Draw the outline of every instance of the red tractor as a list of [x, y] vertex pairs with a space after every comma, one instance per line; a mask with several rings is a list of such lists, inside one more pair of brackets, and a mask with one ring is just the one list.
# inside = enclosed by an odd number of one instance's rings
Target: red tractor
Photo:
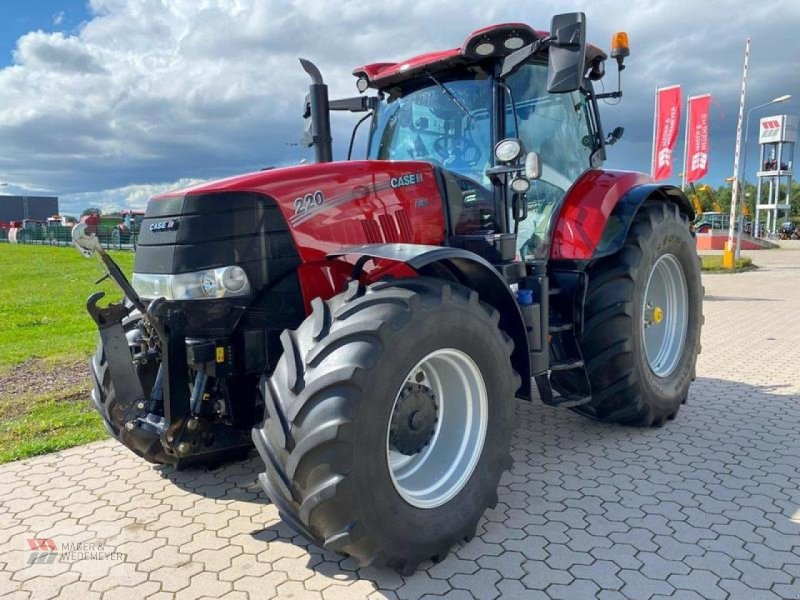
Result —
[[120, 249], [123, 245], [127, 245], [133, 243], [139, 234], [145, 213], [142, 211], [126, 209], [121, 211], [122, 220], [111, 230], [109, 242], [111, 246], [116, 249]]
[[[101, 308], [98, 292], [86, 304], [100, 331], [100, 345], [91, 365], [96, 385], [92, 397], [111, 435], [144, 459], [181, 468], [243, 458], [254, 444], [266, 464], [260, 482], [285, 521], [309, 540], [368, 565], [386, 565], [408, 574], [423, 560], [443, 558], [455, 542], [471, 539], [486, 508], [495, 505], [500, 474], [510, 467], [515, 398], [568, 408], [597, 420], [641, 427], [660, 426], [675, 417], [693, 381], [703, 319], [699, 261], [689, 229], [694, 214], [690, 200], [676, 187], [652, 183], [645, 174], [602, 170], [607, 147], [621, 138], [621, 128], [604, 135], [597, 102], [622, 92], [596, 93], [594, 84], [604, 76], [607, 54], [585, 43], [585, 16], [575, 12], [554, 17], [550, 34], [518, 23], [488, 27], [470, 34], [460, 47], [393, 63], [368, 64], [355, 70], [360, 97], [330, 101], [318, 69], [302, 60], [313, 81], [305, 110], [318, 163], [252, 173], [157, 196], [147, 204], [131, 283], [81, 225], [73, 236], [83, 254], [98, 253], [128, 300]], [[364, 111], [372, 121], [367, 159], [332, 162], [330, 110]], [[628, 52], [625, 34], [617, 34], [611, 54], [621, 71]]]

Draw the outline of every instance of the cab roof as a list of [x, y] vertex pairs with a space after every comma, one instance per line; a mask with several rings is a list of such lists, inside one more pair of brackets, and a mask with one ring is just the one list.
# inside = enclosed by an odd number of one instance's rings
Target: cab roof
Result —
[[[367, 64], [352, 70], [355, 77], [365, 77], [373, 88], [383, 88], [414, 77], [423, 71], [439, 71], [461, 65], [465, 66], [477, 63], [488, 58], [504, 56], [536, 40], [550, 35], [547, 31], [535, 30], [525, 23], [504, 23], [485, 27], [470, 33], [460, 47], [421, 54], [401, 62], [380, 62]], [[586, 57], [587, 65], [607, 58], [606, 54], [594, 45], [586, 44]], [[496, 50], [489, 54], [479, 54], [478, 49], [491, 44]]]

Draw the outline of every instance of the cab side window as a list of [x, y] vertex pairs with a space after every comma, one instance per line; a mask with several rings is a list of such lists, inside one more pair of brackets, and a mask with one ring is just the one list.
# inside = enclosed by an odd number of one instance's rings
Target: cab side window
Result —
[[[513, 95], [517, 108], [519, 127], [519, 136], [528, 151], [538, 151], [542, 163], [554, 172], [549, 179], [558, 187], [569, 186], [589, 167], [593, 143], [584, 99], [581, 93], [549, 94], [546, 89], [547, 65], [534, 63], [523, 66], [509, 78], [508, 85]], [[506, 135], [510, 137], [515, 134], [513, 117], [510, 104], [506, 109]]]
[[527, 151], [535, 151], [540, 155], [541, 178], [533, 182], [527, 194], [528, 216], [520, 225], [518, 235], [520, 253], [524, 257], [543, 257], [547, 254], [549, 236], [548, 229], [551, 216], [572, 185], [589, 167], [594, 144], [594, 138], [588, 109], [582, 93], [549, 94], [546, 87], [547, 69], [546, 64], [526, 64], [508, 78], [507, 84], [511, 91], [517, 111], [518, 132], [515, 127], [513, 111], [509, 101], [506, 106], [506, 137], [520, 137]]

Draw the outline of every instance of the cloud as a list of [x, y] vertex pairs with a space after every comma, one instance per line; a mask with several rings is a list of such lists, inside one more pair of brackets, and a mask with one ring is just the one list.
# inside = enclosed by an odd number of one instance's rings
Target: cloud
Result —
[[59, 11], [53, 15], [53, 26], [57, 26], [61, 25], [63, 21], [65, 16], [65, 12], [63, 11]]
[[98, 74], [106, 74], [105, 69], [100, 65], [100, 61], [75, 37], [64, 37], [63, 33], [59, 32], [48, 34], [41, 31], [25, 34], [18, 42], [14, 57], [16, 63], [32, 73]]
[[109, 189], [91, 192], [69, 194], [60, 198], [60, 209], [63, 214], [78, 214], [86, 207], [98, 207], [104, 212], [110, 212], [121, 207], [125, 207], [143, 210], [151, 196], [174, 189], [195, 185], [204, 181], [199, 179], [184, 178], [176, 181], [157, 184], [133, 184], [114, 189]]
[[[303, 0], [90, 0], [91, 17], [72, 34], [35, 31], [18, 39], [13, 65], [0, 70], [0, 179], [23, 189], [58, 193], [69, 203], [140, 203], [152, 191], [184, 181], [216, 178], [273, 165], [293, 164], [312, 155], [297, 144], [302, 134], [301, 109], [308, 82], [296, 59], [300, 55], [318, 63], [335, 97], [356, 93], [351, 68], [368, 62], [405, 59], [412, 54], [459, 45], [469, 31], [489, 23], [528, 20], [536, 27], [547, 28], [550, 15], [565, 10], [556, 0], [499, 4], [388, 0], [365, 8], [362, 2]], [[605, 129], [625, 126], [625, 138], [610, 151], [609, 166], [648, 170], [653, 94], [657, 85], [682, 83], [685, 95], [711, 91], [714, 96], [711, 121], [712, 169], [720, 179], [731, 171], [744, 38], [749, 33], [753, 38], [748, 106], [790, 92], [800, 101], [800, 79], [791, 75], [800, 46], [795, 32], [800, 24], [800, 3], [790, 0], [694, 2], [690, 0], [636, 0], [625, 4], [612, 0], [577, 1], [570, 8], [587, 12], [589, 39], [604, 48], [616, 29], [630, 32], [632, 54], [623, 75], [624, 100], [618, 107], [603, 106]], [[342, 157], [355, 116], [333, 115], [337, 153]], [[609, 63], [606, 90], [616, 86], [616, 69]]]

